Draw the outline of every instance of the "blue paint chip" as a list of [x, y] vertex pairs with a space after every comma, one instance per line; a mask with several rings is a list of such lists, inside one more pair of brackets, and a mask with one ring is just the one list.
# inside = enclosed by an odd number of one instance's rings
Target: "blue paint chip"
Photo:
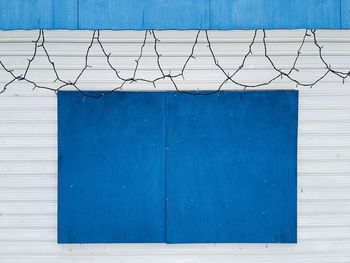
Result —
[[[97, 100], [85, 98], [78, 92], [58, 92], [58, 243], [132, 243], [155, 242], [181, 243], [260, 242], [294, 243], [297, 239], [297, 141], [298, 91], [247, 92], [224, 92], [207, 96], [193, 96], [171, 92], [157, 93], [116, 92]], [[91, 92], [95, 96], [101, 93]]]

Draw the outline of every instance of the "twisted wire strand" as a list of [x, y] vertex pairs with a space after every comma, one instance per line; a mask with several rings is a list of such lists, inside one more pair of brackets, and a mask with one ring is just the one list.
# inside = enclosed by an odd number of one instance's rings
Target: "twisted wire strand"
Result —
[[[204, 31], [198, 30], [196, 34], [186, 59], [179, 73], [175, 74], [165, 72], [161, 62], [162, 55], [158, 48], [161, 41], [156, 35], [155, 30], [146, 30], [141, 45], [140, 50], [130, 77], [122, 77], [116, 65], [113, 65], [111, 61], [111, 53], [107, 52], [101, 38], [101, 34], [99, 30], [93, 31], [89, 44], [85, 52], [84, 61], [84, 65], [73, 81], [63, 79], [60, 75], [47, 49], [45, 33], [41, 28], [38, 32], [38, 36], [33, 42], [34, 46], [33, 55], [29, 58], [23, 74], [16, 75], [12, 69], [7, 66], [0, 59], [0, 67], [10, 75], [10, 79], [0, 90], [0, 94], [4, 93], [14, 82], [24, 82], [32, 85], [32, 89], [43, 89], [52, 91], [56, 93], [60, 90], [66, 87], [72, 87], [86, 97], [99, 98], [112, 92], [117, 91], [121, 91], [126, 84], [139, 83], [147, 83], [151, 84], [156, 88], [159, 81], [168, 79], [177, 92], [192, 95], [208, 95], [220, 92], [225, 84], [229, 82], [245, 90], [248, 88], [256, 88], [269, 85], [277, 79], [285, 77], [290, 81], [295, 83], [296, 87], [300, 86], [312, 88], [330, 74], [337, 76], [344, 82], [350, 75], [350, 70], [345, 72], [333, 69], [331, 65], [325, 59], [323, 53], [323, 46], [320, 45], [317, 39], [316, 30], [305, 30], [291, 68], [285, 72], [279, 68], [269, 54], [266, 30], [262, 29], [262, 42], [264, 50], [264, 56], [274, 72], [277, 73], [273, 77], [263, 82], [252, 84], [246, 84], [238, 81], [234, 78], [238, 73], [244, 69], [248, 57], [253, 54], [252, 50], [257, 39], [257, 35], [259, 30], [255, 30], [247, 51], [243, 57], [238, 67], [234, 69], [231, 74], [221, 65], [216, 55], [209, 35], [209, 31]], [[205, 37], [205, 42], [215, 67], [222, 73], [224, 79], [220, 84], [217, 89], [206, 91], [198, 91], [184, 90], [180, 89], [177, 83], [178, 78], [185, 80], [186, 70], [190, 61], [196, 59], [195, 52], [199, 42], [199, 36], [204, 33]], [[112, 70], [116, 78], [121, 83], [114, 88], [103, 92], [98, 95], [87, 93], [79, 87], [79, 81], [87, 69], [92, 68], [89, 64], [89, 55], [94, 44], [97, 44], [101, 51], [110, 70]], [[299, 72], [297, 65], [307, 38], [311, 38], [313, 44], [317, 49], [319, 58], [325, 69], [325, 71], [318, 78], [311, 82], [306, 82], [300, 81], [292, 75], [295, 71]], [[57, 88], [40, 85], [28, 77], [32, 64], [38, 55], [38, 48], [42, 48], [45, 56], [50, 65], [55, 77], [54, 83], [60, 83]], [[144, 55], [144, 51], [148, 38], [151, 38], [157, 66], [160, 76], [152, 79], [138, 78], [137, 74], [139, 70], [140, 62]]]

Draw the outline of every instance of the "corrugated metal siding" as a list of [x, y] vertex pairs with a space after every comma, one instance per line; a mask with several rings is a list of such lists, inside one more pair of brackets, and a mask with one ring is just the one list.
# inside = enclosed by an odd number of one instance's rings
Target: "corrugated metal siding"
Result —
[[[300, 88], [298, 171], [298, 244], [207, 244], [185, 245], [143, 244], [60, 245], [56, 244], [57, 174], [57, 108], [55, 94], [45, 91], [32, 91], [30, 87], [23, 84], [15, 84], [5, 93], [0, 96], [0, 262], [192, 262], [350, 262], [350, 81], [343, 85], [340, 79], [330, 76], [312, 88]], [[84, 53], [93, 32], [52, 31], [46, 33], [47, 46], [58, 69], [66, 79], [73, 79], [84, 64]], [[143, 39], [143, 32], [107, 32], [101, 32], [101, 40], [105, 43], [107, 51], [112, 53], [112, 60], [119, 68], [122, 74], [131, 73]], [[197, 59], [190, 64], [184, 81], [180, 81], [180, 88], [195, 89], [208, 89], [217, 87], [224, 77], [214, 68], [203, 35], [195, 55]], [[17, 72], [23, 72], [27, 59], [31, 56], [33, 48], [32, 40], [38, 35], [33, 31], [0, 32], [0, 58]], [[225, 68], [239, 65], [253, 35], [252, 31], [228, 31], [224, 32], [209, 32], [213, 47]], [[157, 34], [160, 41], [159, 50], [163, 55], [160, 62], [173, 72], [179, 70], [190, 50], [196, 32], [163, 31]], [[267, 31], [268, 50], [282, 69], [290, 67], [302, 38], [303, 31]], [[319, 41], [324, 47], [325, 57], [333, 67], [350, 68], [350, 31], [319, 31]], [[86, 89], [102, 89], [113, 88], [116, 82], [97, 46], [94, 46], [89, 64], [93, 66], [83, 77], [80, 83]], [[258, 41], [253, 50], [253, 56], [247, 60], [247, 69], [240, 74], [240, 79], [250, 84], [274, 75], [264, 58], [260, 31]], [[317, 50], [309, 40], [301, 56], [298, 77], [304, 80], [313, 80], [325, 69], [317, 56]], [[42, 83], [49, 83], [54, 77], [44, 56], [34, 62], [30, 77]], [[159, 74], [151, 42], [145, 49], [145, 56], [140, 65], [140, 75], [149, 76]], [[282, 78], [264, 89], [285, 89], [296, 88], [294, 84]], [[134, 84], [127, 89], [154, 90], [152, 85]], [[0, 83], [5, 84], [8, 76], [0, 69]], [[159, 89], [172, 89], [171, 85], [165, 81], [159, 85]], [[235, 89], [230, 83], [226, 88]]]

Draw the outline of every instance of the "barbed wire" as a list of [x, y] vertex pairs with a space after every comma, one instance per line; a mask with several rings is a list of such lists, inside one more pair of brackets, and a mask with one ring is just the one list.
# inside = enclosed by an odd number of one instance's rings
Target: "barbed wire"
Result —
[[[144, 36], [137, 59], [135, 61], [135, 66], [130, 77], [126, 78], [121, 76], [120, 72], [116, 66], [111, 63], [111, 53], [107, 52], [101, 40], [99, 30], [93, 31], [91, 39], [85, 53], [84, 67], [79, 72], [74, 81], [65, 80], [60, 76], [55, 64], [50, 55], [46, 47], [45, 31], [41, 29], [38, 33], [38, 37], [33, 41], [34, 45], [34, 50], [31, 58], [29, 58], [23, 74], [17, 75], [7, 66], [0, 59], [0, 66], [10, 75], [10, 79], [0, 90], [0, 94], [4, 93], [15, 81], [27, 83], [31, 85], [33, 90], [38, 89], [43, 89], [52, 91], [56, 93], [60, 90], [66, 87], [72, 87], [86, 97], [99, 98], [115, 91], [122, 90], [126, 84], [139, 83], [147, 83], [151, 84], [156, 88], [159, 81], [169, 79], [177, 92], [192, 95], [208, 95], [220, 92], [225, 84], [230, 82], [244, 90], [248, 88], [256, 88], [269, 85], [277, 79], [286, 77], [289, 81], [296, 83], [296, 87], [301, 86], [311, 88], [318, 83], [328, 75], [332, 74], [340, 78], [343, 84], [350, 75], [350, 70], [346, 72], [333, 69], [331, 65], [326, 61], [323, 55], [323, 46], [320, 45], [317, 39], [316, 30], [306, 30], [302, 38], [291, 68], [285, 72], [279, 68], [269, 54], [266, 31], [262, 30], [262, 40], [264, 51], [264, 55], [272, 69], [277, 74], [269, 80], [250, 85], [240, 82], [233, 78], [245, 67], [247, 58], [253, 54], [252, 49], [256, 42], [258, 30], [255, 30], [247, 51], [238, 67], [231, 74], [219, 63], [209, 36], [209, 31], [204, 31], [198, 30], [195, 36], [193, 43], [180, 72], [176, 74], [166, 73], [161, 63], [162, 54], [157, 50], [161, 39], [158, 39], [154, 30], [146, 30]], [[199, 42], [199, 36], [203, 31], [205, 35], [205, 41], [212, 59], [216, 68], [223, 74], [224, 79], [220, 84], [217, 89], [208, 91], [192, 91], [179, 89], [177, 82], [178, 77], [184, 79], [185, 72], [190, 61], [196, 59], [195, 55], [195, 50]], [[79, 87], [78, 82], [86, 70], [91, 67], [88, 62], [91, 49], [95, 43], [99, 46], [110, 70], [112, 70], [117, 80], [122, 83], [114, 88], [96, 95], [86, 92]], [[307, 38], [311, 38], [314, 45], [317, 49], [320, 60], [325, 67], [325, 71], [322, 75], [312, 82], [304, 82], [300, 81], [292, 75], [295, 71], [299, 72], [297, 65]], [[38, 48], [42, 48], [47, 59], [55, 75], [54, 83], [60, 83], [57, 88], [41, 85], [30, 79], [28, 75], [33, 62], [38, 55]], [[153, 43], [153, 48], [156, 58], [157, 69], [159, 70], [160, 76], [152, 79], [140, 78], [136, 78], [139, 68], [140, 60], [143, 58], [145, 46], [149, 37]]]

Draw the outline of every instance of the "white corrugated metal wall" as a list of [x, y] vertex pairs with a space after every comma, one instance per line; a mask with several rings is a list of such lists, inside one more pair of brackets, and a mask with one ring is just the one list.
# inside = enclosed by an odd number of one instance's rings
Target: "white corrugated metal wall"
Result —
[[[14, 83], [0, 98], [0, 262], [207, 262], [350, 262], [350, 80], [342, 84], [341, 79], [329, 75], [323, 81], [312, 88], [300, 88], [298, 155], [298, 244], [197, 244], [191, 245], [135, 244], [63, 245], [56, 244], [57, 134], [57, 107], [55, 94], [48, 91], [33, 90], [26, 84]], [[92, 35], [92, 31], [46, 31], [46, 46], [63, 78], [73, 80], [84, 65], [84, 55]], [[143, 39], [144, 31], [101, 31], [101, 39], [108, 52], [112, 52], [111, 61], [119, 68], [122, 75], [131, 75]], [[195, 53], [196, 59], [190, 62], [183, 81], [179, 81], [179, 89], [212, 89], [217, 87], [223, 79], [222, 73], [213, 66], [213, 62], [203, 33]], [[24, 71], [27, 61], [33, 53], [33, 40], [37, 37], [38, 31], [9, 31], [0, 33], [0, 59], [17, 73]], [[209, 32], [213, 47], [221, 64], [227, 69], [237, 67], [247, 51], [254, 32], [250, 31]], [[158, 46], [163, 67], [174, 73], [180, 69], [190, 51], [196, 32], [192, 31], [161, 31], [156, 34], [161, 41]], [[305, 31], [267, 31], [268, 51], [281, 69], [290, 69]], [[326, 59], [334, 68], [343, 69], [350, 68], [350, 31], [318, 31], [317, 35]], [[80, 86], [90, 90], [114, 88], [118, 83], [106, 63], [98, 46], [94, 44], [89, 61], [91, 66], [79, 82]], [[264, 81], [275, 74], [263, 56], [262, 32], [259, 32], [252, 56], [247, 61], [247, 69], [239, 74], [239, 80], [249, 83]], [[304, 81], [313, 81], [325, 71], [311, 38], [306, 40], [299, 63], [297, 77]], [[50, 84], [54, 77], [43, 51], [39, 49], [39, 57], [34, 61], [28, 77], [43, 84]], [[152, 43], [148, 42], [145, 48], [144, 57], [140, 62], [140, 75], [149, 78], [159, 74]], [[285, 79], [279, 79], [263, 89], [295, 89], [295, 84]], [[152, 85], [135, 83], [124, 89], [155, 90]], [[8, 74], [0, 70], [1, 87], [8, 81]], [[173, 89], [169, 82], [165, 81], [158, 85], [158, 89]], [[228, 84], [224, 88], [237, 89], [234, 85]]]

